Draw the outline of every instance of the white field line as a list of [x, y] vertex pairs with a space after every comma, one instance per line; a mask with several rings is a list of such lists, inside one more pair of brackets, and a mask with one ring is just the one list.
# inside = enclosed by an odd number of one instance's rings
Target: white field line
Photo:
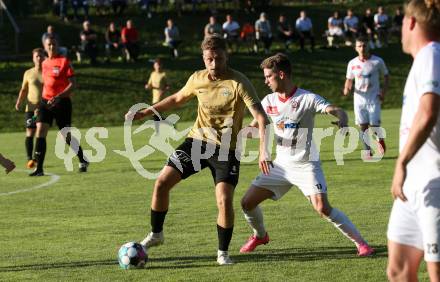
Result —
[[[45, 172], [45, 175], [47, 175], [51, 176], [51, 179], [47, 182], [28, 188], [2, 193], [0, 193], [0, 196], [6, 196], [15, 194], [20, 193], [32, 191], [34, 190], [46, 188], [57, 182], [60, 178], [60, 176], [55, 174]], [[26, 170], [17, 169], [14, 171], [21, 172], [28, 172], [30, 171]]]

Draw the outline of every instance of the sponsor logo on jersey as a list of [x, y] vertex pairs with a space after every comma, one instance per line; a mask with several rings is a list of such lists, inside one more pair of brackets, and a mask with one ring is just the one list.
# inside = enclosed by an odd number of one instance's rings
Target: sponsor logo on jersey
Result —
[[299, 102], [297, 101], [292, 101], [291, 106], [294, 111], [298, 109], [297, 108], [299, 107]]
[[277, 128], [284, 131], [284, 129], [295, 129], [299, 128], [299, 123], [285, 121], [283, 120], [276, 124]]
[[59, 75], [60, 71], [60, 67], [58, 66], [54, 66], [52, 69], [52, 73], [55, 75]]
[[266, 113], [270, 115], [278, 115], [279, 113], [277, 106], [267, 106], [266, 109]]
[[221, 94], [225, 97], [227, 97], [231, 95], [232, 93], [228, 88], [224, 88], [224, 90], [223, 88]]

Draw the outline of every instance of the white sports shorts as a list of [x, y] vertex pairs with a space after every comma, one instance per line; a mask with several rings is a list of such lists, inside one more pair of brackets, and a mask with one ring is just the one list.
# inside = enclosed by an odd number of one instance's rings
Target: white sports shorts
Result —
[[399, 244], [408, 245], [424, 251], [424, 260], [430, 262], [440, 262], [440, 181], [429, 182], [425, 187], [417, 187], [417, 181], [413, 181], [411, 185], [405, 182], [404, 191], [408, 201], [404, 202], [399, 199], [395, 200], [393, 206], [390, 217], [388, 227], [387, 236], [389, 240]]
[[278, 163], [275, 159], [273, 169], [272, 166], [268, 175], [262, 173], [253, 180], [252, 185], [272, 191], [274, 193], [273, 200], [279, 200], [284, 194], [288, 192], [293, 185], [297, 186], [302, 192], [306, 196], [328, 192], [323, 172], [319, 163], [313, 164], [309, 163], [300, 167], [290, 167], [287, 165]]
[[354, 106], [355, 120], [356, 125], [365, 124], [373, 125], [375, 126], [379, 126], [381, 122], [380, 118], [381, 114], [381, 107], [380, 103], [377, 103], [373, 104], [355, 104]]

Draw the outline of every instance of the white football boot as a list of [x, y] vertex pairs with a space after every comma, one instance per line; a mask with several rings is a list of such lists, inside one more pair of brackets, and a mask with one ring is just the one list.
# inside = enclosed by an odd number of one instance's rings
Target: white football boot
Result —
[[229, 256], [227, 251], [222, 251], [218, 250], [217, 261], [218, 264], [222, 266], [223, 265], [233, 265], [234, 263]]
[[163, 231], [159, 233], [156, 233], [150, 232], [144, 240], [142, 240], [140, 244], [144, 246], [146, 248], [155, 247], [153, 246], [158, 246], [164, 243], [164, 238]]

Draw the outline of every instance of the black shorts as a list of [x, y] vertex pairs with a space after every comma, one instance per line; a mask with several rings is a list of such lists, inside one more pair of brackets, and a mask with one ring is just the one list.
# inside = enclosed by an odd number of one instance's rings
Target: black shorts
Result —
[[[206, 143], [200, 140], [196, 140], [188, 137], [181, 145], [177, 147], [174, 153], [168, 159], [167, 165], [172, 167], [179, 171], [183, 180], [207, 167], [211, 170], [212, 176], [216, 184], [223, 182], [229, 183], [235, 187], [238, 184], [240, 163], [235, 156], [235, 151], [231, 150], [220, 154], [220, 146]], [[215, 152], [208, 157], [200, 157], [199, 153], [204, 154], [208, 149]], [[194, 152], [191, 151], [194, 145]]]
[[39, 110], [37, 118], [37, 122], [48, 123], [46, 124], [52, 125], [54, 118], [56, 121], [56, 123], [59, 129], [66, 127], [71, 127], [72, 106], [70, 98], [61, 98], [56, 104], [52, 106], [47, 104], [48, 100], [42, 99], [39, 106]]
[[26, 128], [35, 129], [36, 127], [36, 118], [34, 118], [34, 112], [32, 111], [27, 111], [29, 112], [25, 112], [25, 126]]

